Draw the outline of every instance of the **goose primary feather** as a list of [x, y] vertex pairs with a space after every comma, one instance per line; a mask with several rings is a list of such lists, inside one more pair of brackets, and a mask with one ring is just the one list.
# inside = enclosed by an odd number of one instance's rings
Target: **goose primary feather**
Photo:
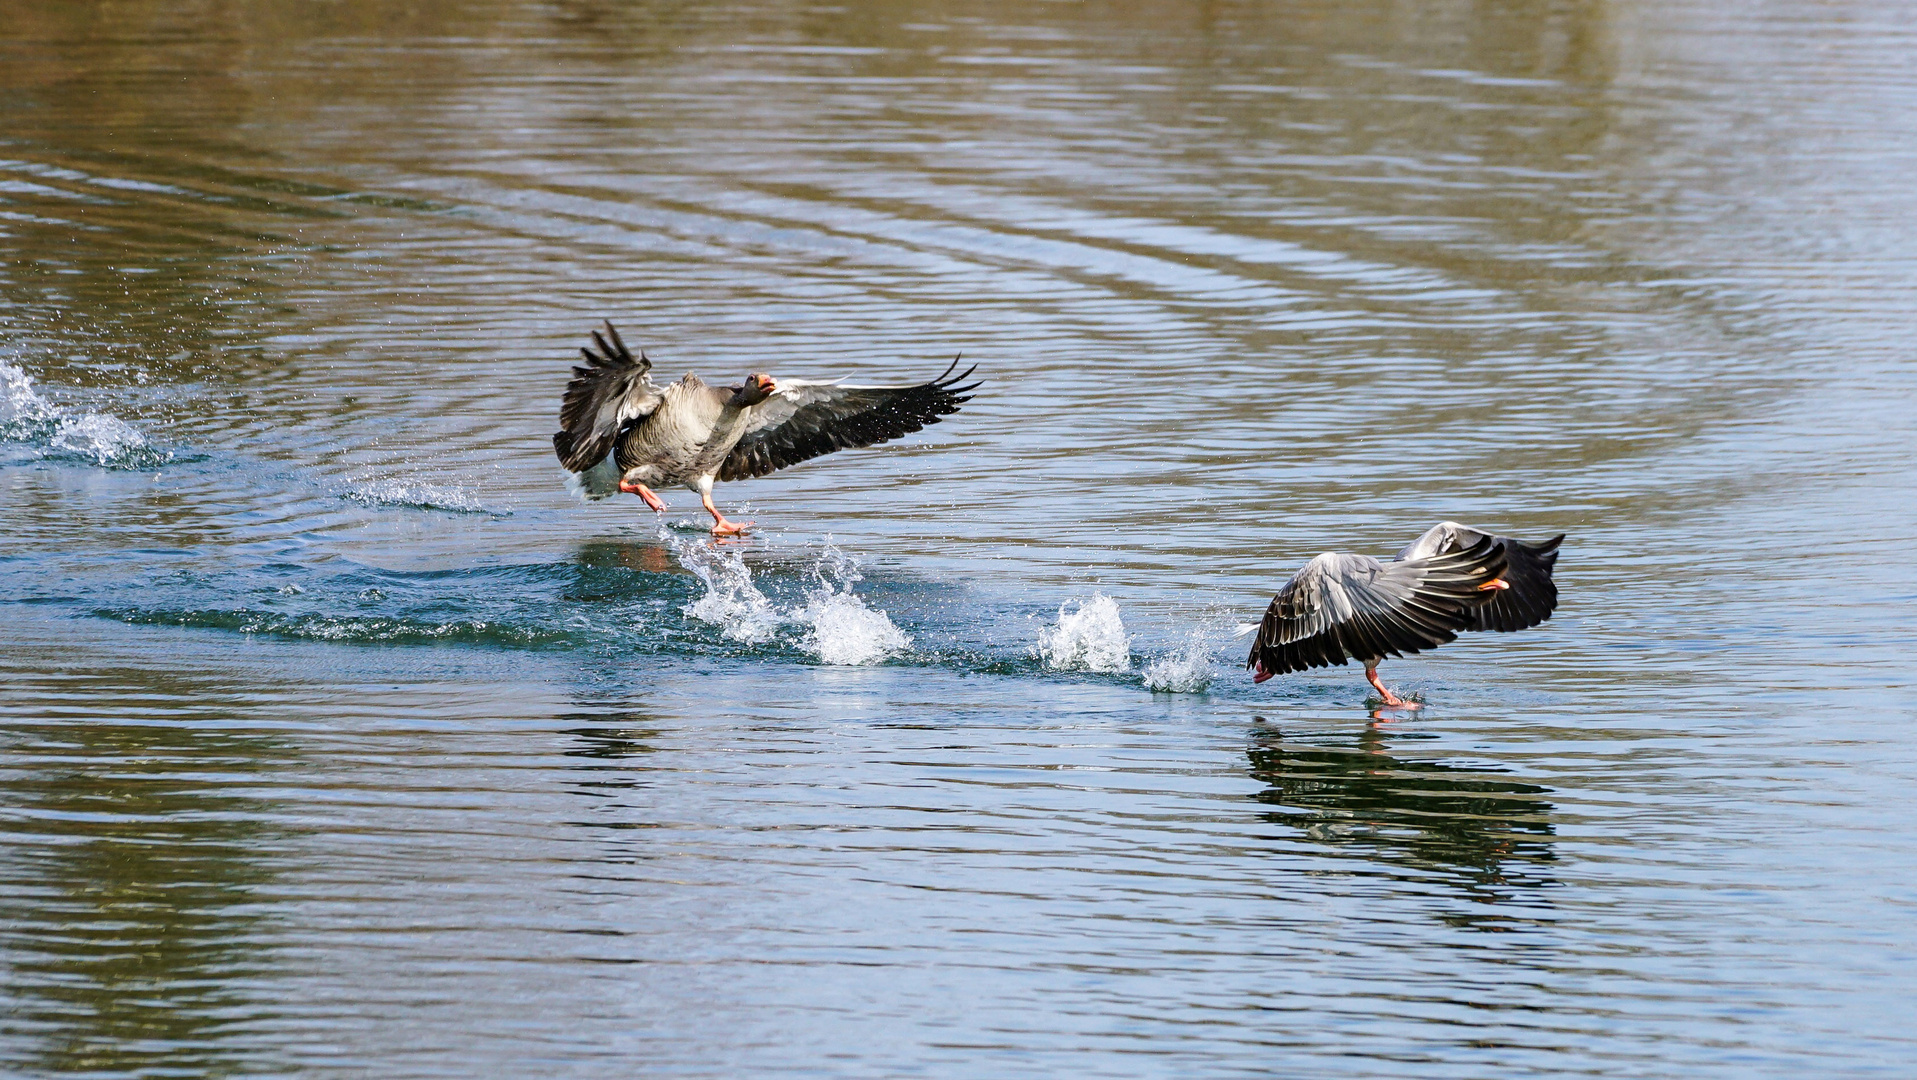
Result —
[[574, 368], [560, 407], [560, 430], [552, 437], [555, 451], [581, 497], [594, 501], [622, 492], [637, 495], [658, 512], [667, 508], [652, 488], [682, 485], [698, 494], [719, 535], [742, 533], [746, 525], [728, 521], [711, 502], [712, 483], [760, 477], [836, 450], [875, 445], [915, 432], [959, 410], [979, 383], [964, 383], [975, 368], [955, 375], [957, 359], [937, 378], [909, 386], [865, 387], [749, 374], [741, 387], [712, 387], [692, 373], [662, 388], [651, 377], [652, 363], [642, 350], [635, 359], [610, 321], [592, 335], [595, 348], [582, 348], [585, 364]]

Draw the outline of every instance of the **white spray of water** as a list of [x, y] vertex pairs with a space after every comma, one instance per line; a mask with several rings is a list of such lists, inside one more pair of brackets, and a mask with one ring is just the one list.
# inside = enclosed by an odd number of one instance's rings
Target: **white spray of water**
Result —
[[61, 418], [51, 443], [54, 448], [90, 456], [100, 465], [111, 464], [126, 457], [129, 452], [145, 448], [148, 441], [140, 432], [110, 414], [86, 413], [79, 416]]
[[21, 369], [0, 360], [0, 424], [10, 425], [49, 422], [57, 416], [53, 406], [38, 395], [32, 388], [32, 379]]
[[142, 433], [110, 414], [89, 412], [76, 414], [42, 397], [34, 390], [31, 377], [15, 366], [0, 360], [0, 439], [23, 440], [47, 438], [50, 448], [91, 457], [100, 465], [113, 464], [146, 447], [148, 442]]
[[704, 543], [683, 541], [668, 535], [666, 539], [680, 563], [703, 583], [706, 592], [683, 609], [686, 615], [715, 627], [727, 638], [747, 644], [761, 644], [775, 637], [787, 621], [755, 584], [750, 571], [737, 551], [725, 550]]
[[1081, 670], [1105, 673], [1130, 671], [1130, 643], [1116, 601], [1096, 592], [1089, 600], [1065, 602], [1059, 609], [1057, 624], [1040, 629], [1036, 650], [1046, 666], [1055, 670]]
[[797, 620], [809, 628], [800, 645], [828, 664], [868, 664], [910, 647], [910, 638], [896, 627], [884, 612], [869, 608], [851, 588], [862, 579], [855, 561], [828, 543], [813, 571], [816, 586], [808, 593], [806, 606], [797, 613]]
[[1207, 689], [1216, 674], [1215, 655], [1218, 628], [1208, 625], [1199, 625], [1188, 631], [1185, 641], [1172, 651], [1153, 660], [1143, 671], [1142, 680], [1146, 688], [1156, 692], [1197, 693]]
[[704, 542], [690, 541], [663, 534], [679, 562], [702, 581], [706, 592], [683, 609], [688, 616], [713, 626], [731, 640], [754, 645], [776, 640], [796, 629], [801, 631], [795, 644], [827, 664], [858, 665], [878, 662], [910, 647], [911, 638], [897, 628], [883, 611], [872, 609], [852, 589], [862, 579], [855, 561], [828, 543], [812, 570], [813, 583], [802, 605], [782, 609], [759, 589], [739, 552]]

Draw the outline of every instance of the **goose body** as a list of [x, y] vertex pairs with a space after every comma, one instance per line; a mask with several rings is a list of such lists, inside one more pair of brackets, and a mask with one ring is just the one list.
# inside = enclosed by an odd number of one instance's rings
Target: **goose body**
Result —
[[1383, 657], [1415, 653], [1454, 640], [1459, 632], [1470, 630], [1516, 631], [1548, 620], [1558, 601], [1552, 575], [1562, 534], [1536, 545], [1445, 521], [1424, 533], [1387, 562], [1354, 553], [1322, 553], [1288, 580], [1269, 605], [1246, 663], [1258, 683], [1279, 674], [1359, 660], [1387, 707], [1418, 707], [1386, 690], [1376, 674]]
[[590, 501], [623, 492], [637, 495], [658, 512], [666, 508], [652, 488], [682, 486], [699, 494], [720, 535], [742, 532], [745, 526], [727, 521], [711, 501], [713, 483], [762, 476], [838, 449], [874, 445], [914, 432], [958, 410], [978, 383], [959, 385], [971, 371], [952, 377], [957, 361], [935, 380], [904, 387], [856, 387], [751, 374], [740, 387], [712, 387], [692, 373], [663, 388], [653, 382], [649, 357], [633, 357], [610, 322], [592, 337], [597, 348], [581, 348], [586, 364], [575, 367], [560, 408], [561, 430], [552, 437], [556, 454], [572, 476], [569, 486]]
[[732, 404], [733, 390], [712, 387], [692, 373], [664, 388], [658, 408], [642, 422], [633, 423], [616, 442], [609, 457], [617, 467], [621, 478], [629, 483], [651, 487], [697, 486], [699, 476], [716, 475], [715, 462], [729, 452], [742, 436], [751, 405]]

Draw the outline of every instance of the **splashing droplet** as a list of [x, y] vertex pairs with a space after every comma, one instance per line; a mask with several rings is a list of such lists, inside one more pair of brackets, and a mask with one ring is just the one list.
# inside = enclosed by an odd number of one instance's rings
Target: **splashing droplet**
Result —
[[716, 627], [726, 638], [753, 646], [779, 640], [796, 628], [801, 634], [790, 643], [830, 665], [859, 665], [875, 663], [910, 648], [911, 638], [896, 627], [885, 612], [871, 608], [852, 588], [861, 580], [856, 561], [828, 543], [810, 572], [814, 582], [801, 605], [782, 609], [760, 590], [740, 553], [707, 543], [681, 540], [666, 533], [665, 538], [680, 563], [705, 585], [705, 593], [684, 608], [685, 615]]
[[1047, 667], [1057, 670], [1081, 670], [1104, 673], [1126, 672], [1131, 669], [1130, 644], [1116, 601], [1095, 592], [1089, 600], [1068, 602], [1060, 606], [1057, 623], [1040, 630], [1037, 651]]
[[[104, 466], [135, 466], [156, 461], [155, 455], [147, 451], [148, 441], [140, 431], [109, 413], [73, 413], [41, 396], [33, 387], [33, 379], [20, 368], [0, 361], [0, 440], [34, 443], [43, 441], [47, 448], [93, 459], [95, 463]], [[165, 460], [170, 454], [158, 456], [157, 460]]]
[[1216, 628], [1208, 625], [1191, 628], [1184, 643], [1169, 653], [1159, 657], [1147, 665], [1142, 674], [1143, 685], [1152, 691], [1174, 693], [1198, 693], [1207, 690], [1216, 673], [1214, 660]]

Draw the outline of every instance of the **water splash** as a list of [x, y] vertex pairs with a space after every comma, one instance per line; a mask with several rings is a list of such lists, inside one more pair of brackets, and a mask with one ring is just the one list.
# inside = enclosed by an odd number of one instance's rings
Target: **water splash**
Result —
[[51, 447], [93, 458], [98, 465], [134, 464], [148, 444], [143, 434], [111, 414], [86, 413], [79, 416], [61, 418], [51, 441]]
[[796, 614], [799, 621], [809, 627], [800, 645], [828, 664], [869, 664], [909, 648], [911, 639], [897, 628], [885, 613], [871, 608], [852, 589], [862, 579], [854, 560], [829, 543], [812, 570], [816, 586], [809, 592], [806, 607]]
[[16, 438], [12, 433], [14, 427], [51, 422], [57, 418], [56, 408], [36, 393], [32, 386], [32, 379], [22, 369], [0, 360], [0, 431], [5, 431], [8, 438]]
[[42, 397], [34, 388], [32, 378], [16, 366], [0, 360], [0, 441], [42, 443], [50, 449], [92, 459], [97, 465], [127, 467], [156, 463], [172, 456], [151, 451], [145, 436], [127, 423], [108, 413], [74, 413]]
[[874, 663], [910, 648], [911, 640], [884, 612], [871, 608], [852, 589], [861, 580], [856, 561], [829, 543], [811, 569], [812, 586], [806, 592], [803, 604], [783, 609], [761, 591], [739, 552], [710, 543], [683, 540], [661, 531], [677, 560], [706, 586], [703, 594], [683, 609], [686, 615], [715, 627], [729, 639], [754, 646], [785, 639], [794, 628], [801, 631], [794, 645], [830, 665], [858, 665]]
[[774, 639], [787, 621], [757, 586], [740, 553], [708, 543], [682, 541], [665, 532], [665, 539], [679, 562], [699, 579], [705, 589], [702, 595], [683, 609], [686, 615], [715, 627], [728, 639], [751, 645], [763, 644]]
[[1095, 592], [1089, 600], [1067, 602], [1059, 607], [1058, 623], [1040, 630], [1036, 651], [1047, 667], [1056, 670], [1080, 670], [1104, 673], [1122, 673], [1131, 669], [1130, 644], [1116, 601]]
[[1209, 624], [1202, 624], [1190, 629], [1183, 643], [1172, 651], [1153, 660], [1141, 673], [1144, 686], [1155, 692], [1184, 693], [1199, 693], [1208, 689], [1217, 672], [1215, 657], [1219, 635], [1217, 628]]

